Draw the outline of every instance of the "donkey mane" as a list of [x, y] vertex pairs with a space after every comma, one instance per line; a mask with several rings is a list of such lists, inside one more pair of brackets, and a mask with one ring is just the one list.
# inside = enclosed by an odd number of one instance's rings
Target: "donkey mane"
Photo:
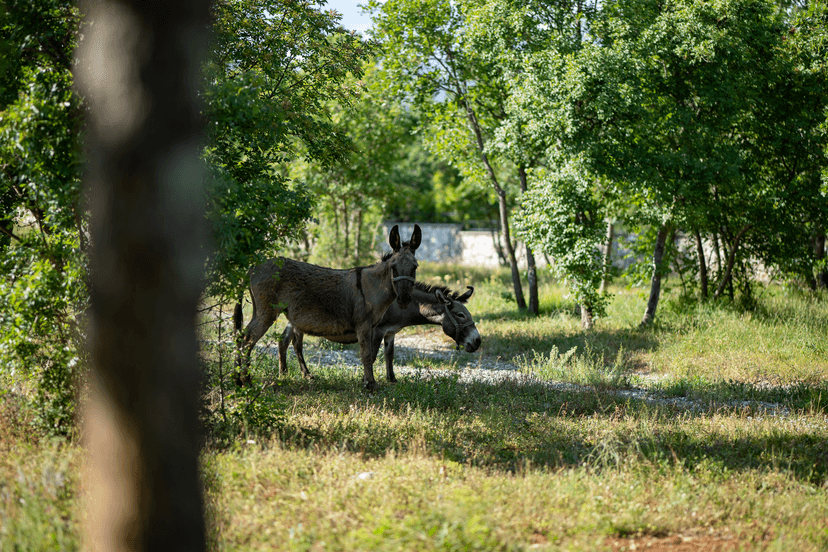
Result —
[[416, 289], [417, 289], [426, 293], [433, 293], [437, 290], [439, 290], [452, 300], [457, 300], [459, 296], [459, 292], [454, 291], [449, 288], [445, 286], [439, 285], [430, 285], [419, 281], [415, 281], [414, 285]]
[[[415, 281], [414, 286], [417, 289], [426, 293], [433, 293], [437, 290], [441, 291], [448, 297], [453, 300], [457, 300], [461, 293], [452, 290], [446, 286], [438, 285], [430, 285], [419, 281]], [[390, 258], [393, 252], [388, 252], [383, 254], [380, 262], [384, 262]], [[403, 247], [409, 247], [409, 242], [404, 242]]]

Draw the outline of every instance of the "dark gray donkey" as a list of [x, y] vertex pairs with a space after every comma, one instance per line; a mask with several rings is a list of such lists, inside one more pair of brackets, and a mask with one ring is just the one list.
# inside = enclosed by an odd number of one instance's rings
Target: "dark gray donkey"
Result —
[[[421, 242], [421, 228], [416, 224], [410, 242], [401, 243], [398, 226], [394, 225], [388, 239], [393, 252], [374, 266], [346, 269], [334, 269], [283, 258], [270, 260], [251, 270], [250, 290], [253, 307], [253, 316], [244, 333], [237, 340], [237, 367], [236, 382], [240, 385], [249, 381], [250, 354], [254, 345], [266, 332], [282, 311], [293, 327], [309, 335], [326, 336], [354, 335], [360, 346], [360, 354], [364, 369], [363, 384], [370, 392], [377, 389], [372, 367], [377, 353], [372, 348], [374, 329], [394, 300], [402, 310], [410, 304], [418, 264], [414, 254]], [[241, 326], [240, 308], [237, 308], [237, 328]], [[242, 350], [245, 354], [245, 363], [242, 369]]]
[[[380, 341], [384, 339], [384, 351], [387, 378], [391, 383], [396, 381], [393, 369], [395, 334], [405, 327], [417, 325], [441, 325], [444, 332], [457, 343], [457, 348], [464, 347], [467, 352], [475, 352], [481, 344], [481, 338], [473, 319], [465, 305], [475, 289], [469, 285], [467, 292], [461, 295], [444, 287], [426, 285], [420, 282], [415, 282], [411, 303], [404, 309], [393, 303], [374, 329], [373, 338], [373, 349], [375, 358], [378, 353]], [[302, 373], [307, 378], [312, 377], [307, 367], [303, 354], [303, 333], [289, 322], [282, 335], [279, 345], [280, 374], [287, 373], [286, 358], [287, 348], [292, 341]], [[324, 335], [326, 339], [340, 343], [354, 343], [358, 341], [355, 333], [340, 335]]]

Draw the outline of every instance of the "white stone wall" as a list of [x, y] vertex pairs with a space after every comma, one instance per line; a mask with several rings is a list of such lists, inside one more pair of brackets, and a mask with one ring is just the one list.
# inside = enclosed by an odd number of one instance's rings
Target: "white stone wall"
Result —
[[[422, 243], [416, 254], [418, 259], [435, 262], [447, 262], [470, 266], [480, 266], [492, 268], [500, 266], [500, 260], [495, 243], [499, 243], [500, 236], [493, 230], [461, 230], [462, 225], [458, 224], [418, 223], [422, 231]], [[389, 232], [395, 224], [399, 226], [402, 239], [407, 242], [413, 231], [414, 223], [402, 223], [389, 221], [383, 223], [381, 229], [382, 235], [381, 248], [383, 253], [390, 251], [387, 239]], [[520, 267], [526, 267], [525, 249], [520, 243], [516, 252]], [[546, 265], [545, 260], [541, 257], [535, 259], [539, 266]]]

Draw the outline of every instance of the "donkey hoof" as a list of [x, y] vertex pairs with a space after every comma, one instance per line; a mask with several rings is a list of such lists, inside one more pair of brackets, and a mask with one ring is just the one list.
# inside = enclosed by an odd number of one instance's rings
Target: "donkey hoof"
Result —
[[370, 393], [373, 393], [377, 391], [378, 387], [376, 381], [371, 380], [373, 381], [364, 381], [363, 384], [364, 388]]

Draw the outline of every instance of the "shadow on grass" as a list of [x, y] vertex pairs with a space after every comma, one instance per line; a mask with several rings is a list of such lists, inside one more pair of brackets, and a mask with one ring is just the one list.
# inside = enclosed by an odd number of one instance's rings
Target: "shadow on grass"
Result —
[[592, 354], [603, 358], [603, 362], [608, 365], [615, 362], [619, 351], [623, 349], [628, 355], [653, 352], [658, 349], [660, 342], [656, 335], [649, 331], [635, 328], [625, 329], [600, 329], [568, 335], [562, 333], [551, 337], [544, 335], [545, 329], [528, 327], [524, 328], [516, 327], [503, 330], [497, 333], [482, 333], [482, 344], [480, 353], [500, 358], [533, 360], [538, 357], [548, 356], [553, 351], [564, 353], [576, 347], [578, 354]]
[[812, 383], [802, 382], [780, 385], [746, 382], [733, 380], [711, 381], [701, 376], [672, 379], [655, 385], [649, 389], [667, 397], [679, 397], [716, 407], [729, 405], [734, 408], [747, 409], [757, 412], [771, 408], [780, 407], [793, 411], [804, 411], [815, 413], [828, 414], [828, 382], [818, 382]]
[[[528, 468], [557, 469], [579, 466], [602, 470], [633, 464], [645, 466], [678, 465], [690, 471], [699, 467], [721, 473], [751, 470], [781, 470], [808, 484], [823, 485], [828, 479], [828, 445], [823, 426], [809, 426], [807, 419], [751, 431], [754, 422], [740, 409], [729, 410], [735, 421], [732, 429], [711, 429], [708, 424], [695, 422], [710, 416], [710, 411], [688, 411], [669, 405], [656, 405], [590, 389], [562, 390], [539, 383], [509, 381], [460, 383], [457, 374], [424, 374], [403, 377], [395, 386], [381, 381], [379, 391], [370, 396], [361, 389], [361, 379], [337, 369], [325, 369], [312, 382], [290, 377], [279, 381], [271, 390], [286, 399], [301, 416], [288, 418], [277, 434], [284, 446], [321, 450], [348, 451], [379, 458], [391, 450], [402, 452], [416, 450], [451, 461], [508, 472]], [[717, 409], [716, 416], [727, 416], [727, 410]]]

